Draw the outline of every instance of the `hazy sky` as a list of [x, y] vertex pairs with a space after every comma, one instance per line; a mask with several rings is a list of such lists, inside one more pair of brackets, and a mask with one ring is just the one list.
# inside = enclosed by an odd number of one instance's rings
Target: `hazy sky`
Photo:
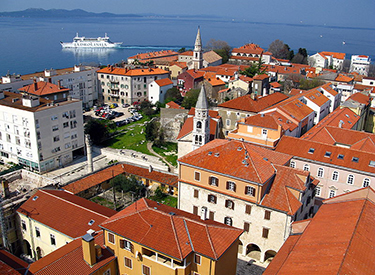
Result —
[[251, 21], [272, 22], [299, 23], [322, 25], [324, 24], [331, 25], [375, 28], [375, 1], [373, 0], [300, 0], [227, 0], [185, 0], [183, 1], [173, 0], [73, 0], [0, 0], [0, 11], [13, 11], [22, 10], [28, 8], [39, 8], [50, 9], [54, 8], [71, 9], [76, 9], [78, 8], [93, 12], [130, 13], [184, 14], [190, 15], [201, 14], [206, 14], [224, 16]]

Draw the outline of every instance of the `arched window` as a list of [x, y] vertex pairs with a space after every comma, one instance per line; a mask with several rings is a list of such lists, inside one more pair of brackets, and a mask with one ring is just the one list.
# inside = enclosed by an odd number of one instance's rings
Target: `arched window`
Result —
[[202, 122], [200, 121], [198, 121], [196, 125], [197, 129], [201, 129], [202, 127]]
[[226, 189], [232, 191], [234, 191], [235, 193], [236, 189], [236, 185], [235, 183], [231, 181], [227, 181], [227, 184]]
[[209, 184], [213, 186], [216, 186], [217, 187], [219, 182], [218, 178], [212, 176], [210, 177], [209, 178]]
[[338, 171], [334, 171], [332, 175], [332, 180], [337, 181], [338, 181], [339, 175]]
[[215, 204], [217, 203], [217, 199], [215, 195], [208, 195], [208, 202]]
[[256, 192], [255, 188], [254, 188], [250, 186], [246, 186], [245, 189], [245, 194], [251, 196], [255, 196], [255, 190]]
[[231, 200], [226, 200], [225, 203], [225, 207], [230, 209], [234, 209], [234, 202]]
[[322, 178], [324, 174], [324, 170], [321, 166], [320, 168], [318, 168], [317, 176], [321, 178]]
[[291, 161], [290, 163], [290, 167], [295, 168], [296, 168], [296, 165], [295, 161]]
[[310, 170], [310, 166], [308, 164], [304, 164], [303, 169], [305, 171], [309, 171]]
[[354, 181], [354, 175], [350, 174], [349, 174], [347, 178], [347, 184], [348, 184], [352, 185]]
[[228, 217], [225, 217], [224, 219], [224, 223], [227, 225], [232, 226], [232, 218]]
[[366, 187], [370, 185], [370, 179], [369, 178], [365, 178], [363, 181], [363, 187]]

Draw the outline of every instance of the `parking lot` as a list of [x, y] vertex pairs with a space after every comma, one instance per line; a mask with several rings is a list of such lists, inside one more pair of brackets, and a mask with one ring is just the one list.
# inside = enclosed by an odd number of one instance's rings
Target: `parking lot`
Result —
[[[121, 123], [123, 121], [127, 121], [127, 123], [122, 124], [122, 125], [138, 120], [143, 117], [131, 106], [127, 107], [124, 107], [120, 106], [113, 108], [108, 107], [110, 106], [106, 106], [102, 107], [98, 107], [89, 111], [84, 113], [85, 116], [89, 116], [93, 118], [100, 119], [108, 119], [117, 123]], [[115, 113], [119, 114], [121, 115], [116, 116]], [[110, 115], [112, 112], [113, 116]]]

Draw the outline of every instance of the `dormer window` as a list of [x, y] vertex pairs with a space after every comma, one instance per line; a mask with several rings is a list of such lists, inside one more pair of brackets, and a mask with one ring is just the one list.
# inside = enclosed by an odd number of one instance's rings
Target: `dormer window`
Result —
[[330, 158], [328, 157], [330, 157], [332, 153], [328, 151], [326, 151], [324, 157]]
[[353, 156], [352, 161], [358, 163], [359, 159], [358, 157], [354, 157]]
[[308, 153], [313, 154], [315, 150], [314, 148], [310, 148], [308, 152]]
[[344, 159], [344, 155], [340, 154], [338, 154], [337, 158], [340, 159]]

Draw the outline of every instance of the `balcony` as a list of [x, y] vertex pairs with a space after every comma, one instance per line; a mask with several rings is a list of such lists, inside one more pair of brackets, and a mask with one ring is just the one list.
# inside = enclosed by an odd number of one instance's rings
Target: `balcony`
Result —
[[188, 265], [186, 265], [186, 261], [180, 262], [174, 260], [163, 255], [147, 249], [145, 248], [142, 249], [143, 253], [143, 257], [144, 257], [153, 261], [164, 265], [168, 267], [173, 269], [180, 268], [184, 268]]

